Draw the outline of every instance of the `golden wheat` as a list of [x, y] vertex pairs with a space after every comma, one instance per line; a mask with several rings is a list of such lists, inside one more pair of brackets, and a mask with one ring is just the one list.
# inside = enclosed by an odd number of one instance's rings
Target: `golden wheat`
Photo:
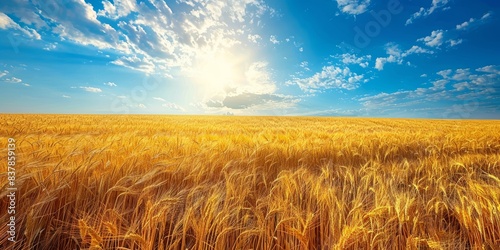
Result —
[[[1, 115], [0, 144], [3, 162], [7, 162], [7, 139], [16, 139], [18, 200], [16, 215], [17, 242], [13, 244], [6, 237], [8, 214], [1, 211], [0, 249], [326, 249], [498, 249], [500, 242], [500, 121], [449, 121], [431, 120], [277, 117], [101, 116], [93, 115]], [[0, 174], [1, 208], [7, 208], [7, 173]]]

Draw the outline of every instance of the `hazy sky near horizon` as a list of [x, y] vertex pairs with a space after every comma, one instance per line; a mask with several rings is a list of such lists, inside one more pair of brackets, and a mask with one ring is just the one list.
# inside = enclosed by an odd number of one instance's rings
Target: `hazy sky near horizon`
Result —
[[451, 118], [455, 119], [478, 118], [500, 119], [500, 2], [496, 0], [382, 0], [276, 1], [254, 0], [98, 0], [9, 0], [0, 2], [0, 113], [100, 113], [282, 115]]

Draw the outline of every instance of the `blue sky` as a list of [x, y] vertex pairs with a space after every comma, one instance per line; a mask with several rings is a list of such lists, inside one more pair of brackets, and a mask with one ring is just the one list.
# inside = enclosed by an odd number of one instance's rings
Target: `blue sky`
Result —
[[0, 113], [196, 114], [283, 115], [446, 118], [458, 119], [477, 118], [500, 119], [500, 3], [495, 0], [438, 0], [412, 1], [385, 0], [275, 1], [253, 0], [124, 0], [106, 1], [62, 0], [10, 0], [0, 2]]

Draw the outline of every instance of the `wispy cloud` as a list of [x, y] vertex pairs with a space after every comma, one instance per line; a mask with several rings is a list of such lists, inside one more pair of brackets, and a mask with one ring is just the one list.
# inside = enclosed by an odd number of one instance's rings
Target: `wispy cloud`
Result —
[[500, 75], [500, 66], [496, 65], [489, 65], [481, 68], [476, 69], [476, 71], [480, 72], [489, 73], [497, 75]]
[[435, 11], [440, 9], [444, 9], [446, 6], [450, 1], [448, 0], [432, 0], [431, 6], [430, 7], [426, 9], [427, 8], [422, 7], [416, 12], [406, 21], [406, 25], [412, 24], [416, 19], [423, 17], [428, 16], [435, 12]]
[[67, 95], [62, 95], [63, 98], [70, 99], [72, 97]]
[[84, 86], [80, 86], [79, 88], [84, 90], [85, 91], [93, 93], [100, 93], [103, 91], [99, 88], [93, 87]]
[[262, 38], [260, 35], [256, 34], [248, 34], [247, 39], [248, 37], [248, 40], [254, 43], [258, 43]]
[[21, 79], [14, 77], [10, 77], [12, 78], [8, 78], [4, 80], [5, 82], [10, 83], [21, 83], [22, 81]]
[[277, 40], [276, 36], [272, 35], [271, 34], [269, 41], [273, 44], [279, 44], [280, 42], [281, 41]]
[[[113, 59], [113, 64], [148, 73], [154, 73], [168, 76], [171, 70], [191, 67], [199, 55], [229, 49], [242, 43], [242, 37], [248, 37], [249, 42], [257, 42], [261, 37], [255, 33], [251, 27], [258, 27], [260, 18], [265, 14], [274, 12], [262, 0], [241, 1], [237, 0], [221, 0], [205, 2], [199, 1], [180, 0], [175, 2], [161, 1], [146, 1], [139, 3], [133, 0], [102, 1], [102, 10], [98, 6], [82, 0], [61, 2], [53, 0], [43, 1], [14, 1], [2, 9], [8, 10], [15, 20], [20, 19], [24, 24], [33, 25], [39, 28], [44, 27], [44, 34], [57, 36], [63, 41], [69, 41], [76, 44], [114, 51], [118, 57]], [[8, 16], [0, 11], [0, 29], [18, 29], [31, 38], [40, 39], [40, 35], [33, 29], [19, 26]], [[182, 5], [183, 11], [174, 14], [170, 5]], [[56, 49], [53, 45], [46, 45], [45, 49], [50, 50]]]
[[19, 84], [28, 87], [32, 86], [31, 85], [25, 82], [24, 83], [22, 79], [12, 76], [12, 77], [5, 78], [3, 77], [9, 74], [9, 72], [5, 70], [5, 71], [0, 73], [0, 78], [4, 78], [2, 79], [0, 79], [0, 81], [2, 81], [6, 83], [13, 84]]
[[102, 1], [104, 9], [99, 11], [97, 14], [100, 16], [104, 16], [108, 18], [115, 19], [128, 16], [129, 14], [138, 10], [138, 8], [137, 4], [135, 0], [114, 0], [114, 4], [108, 1]]
[[469, 20], [462, 23], [456, 25], [456, 29], [459, 30], [465, 30], [476, 25], [483, 23], [491, 16], [491, 13], [487, 12], [489, 13], [486, 13], [480, 18], [479, 19], [471, 18]]
[[383, 70], [386, 63], [394, 63], [401, 64], [403, 63], [405, 58], [411, 55], [416, 54], [432, 54], [435, 52], [420, 47], [416, 45], [405, 51], [402, 51], [397, 44], [393, 43], [390, 43], [386, 45], [386, 52], [388, 56], [386, 57], [380, 57], [376, 59], [375, 68], [375, 69], [380, 70], [378, 71]]
[[304, 62], [301, 62], [299, 66], [305, 70], [308, 71], [310, 71], [309, 64], [307, 61], [302, 61]]
[[4, 77], [5, 76], [10, 72], [8, 71], [4, 70], [6, 71], [0, 72], [0, 78]]
[[111, 87], [115, 87], [118, 85], [113, 82], [105, 82], [104, 85]]
[[158, 97], [153, 97], [153, 99], [161, 102], [166, 102], [166, 100], [162, 98]]
[[454, 39], [450, 39], [449, 41], [448, 39], [448, 42], [452, 48], [453, 47], [459, 45], [463, 43], [463, 39], [459, 39], [455, 40]]

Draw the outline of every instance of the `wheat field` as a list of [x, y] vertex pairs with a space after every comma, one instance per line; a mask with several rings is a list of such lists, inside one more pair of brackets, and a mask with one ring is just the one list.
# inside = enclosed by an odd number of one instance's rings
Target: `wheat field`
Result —
[[[460, 120], [363, 119], [359, 118], [270, 117], [58, 115], [0, 115], [0, 150], [3, 169], [1, 175], [0, 249], [302, 249], [500, 249], [500, 121]], [[15, 139], [17, 200], [16, 209], [16, 243], [10, 242], [7, 237], [8, 184], [6, 170], [8, 137]]]

